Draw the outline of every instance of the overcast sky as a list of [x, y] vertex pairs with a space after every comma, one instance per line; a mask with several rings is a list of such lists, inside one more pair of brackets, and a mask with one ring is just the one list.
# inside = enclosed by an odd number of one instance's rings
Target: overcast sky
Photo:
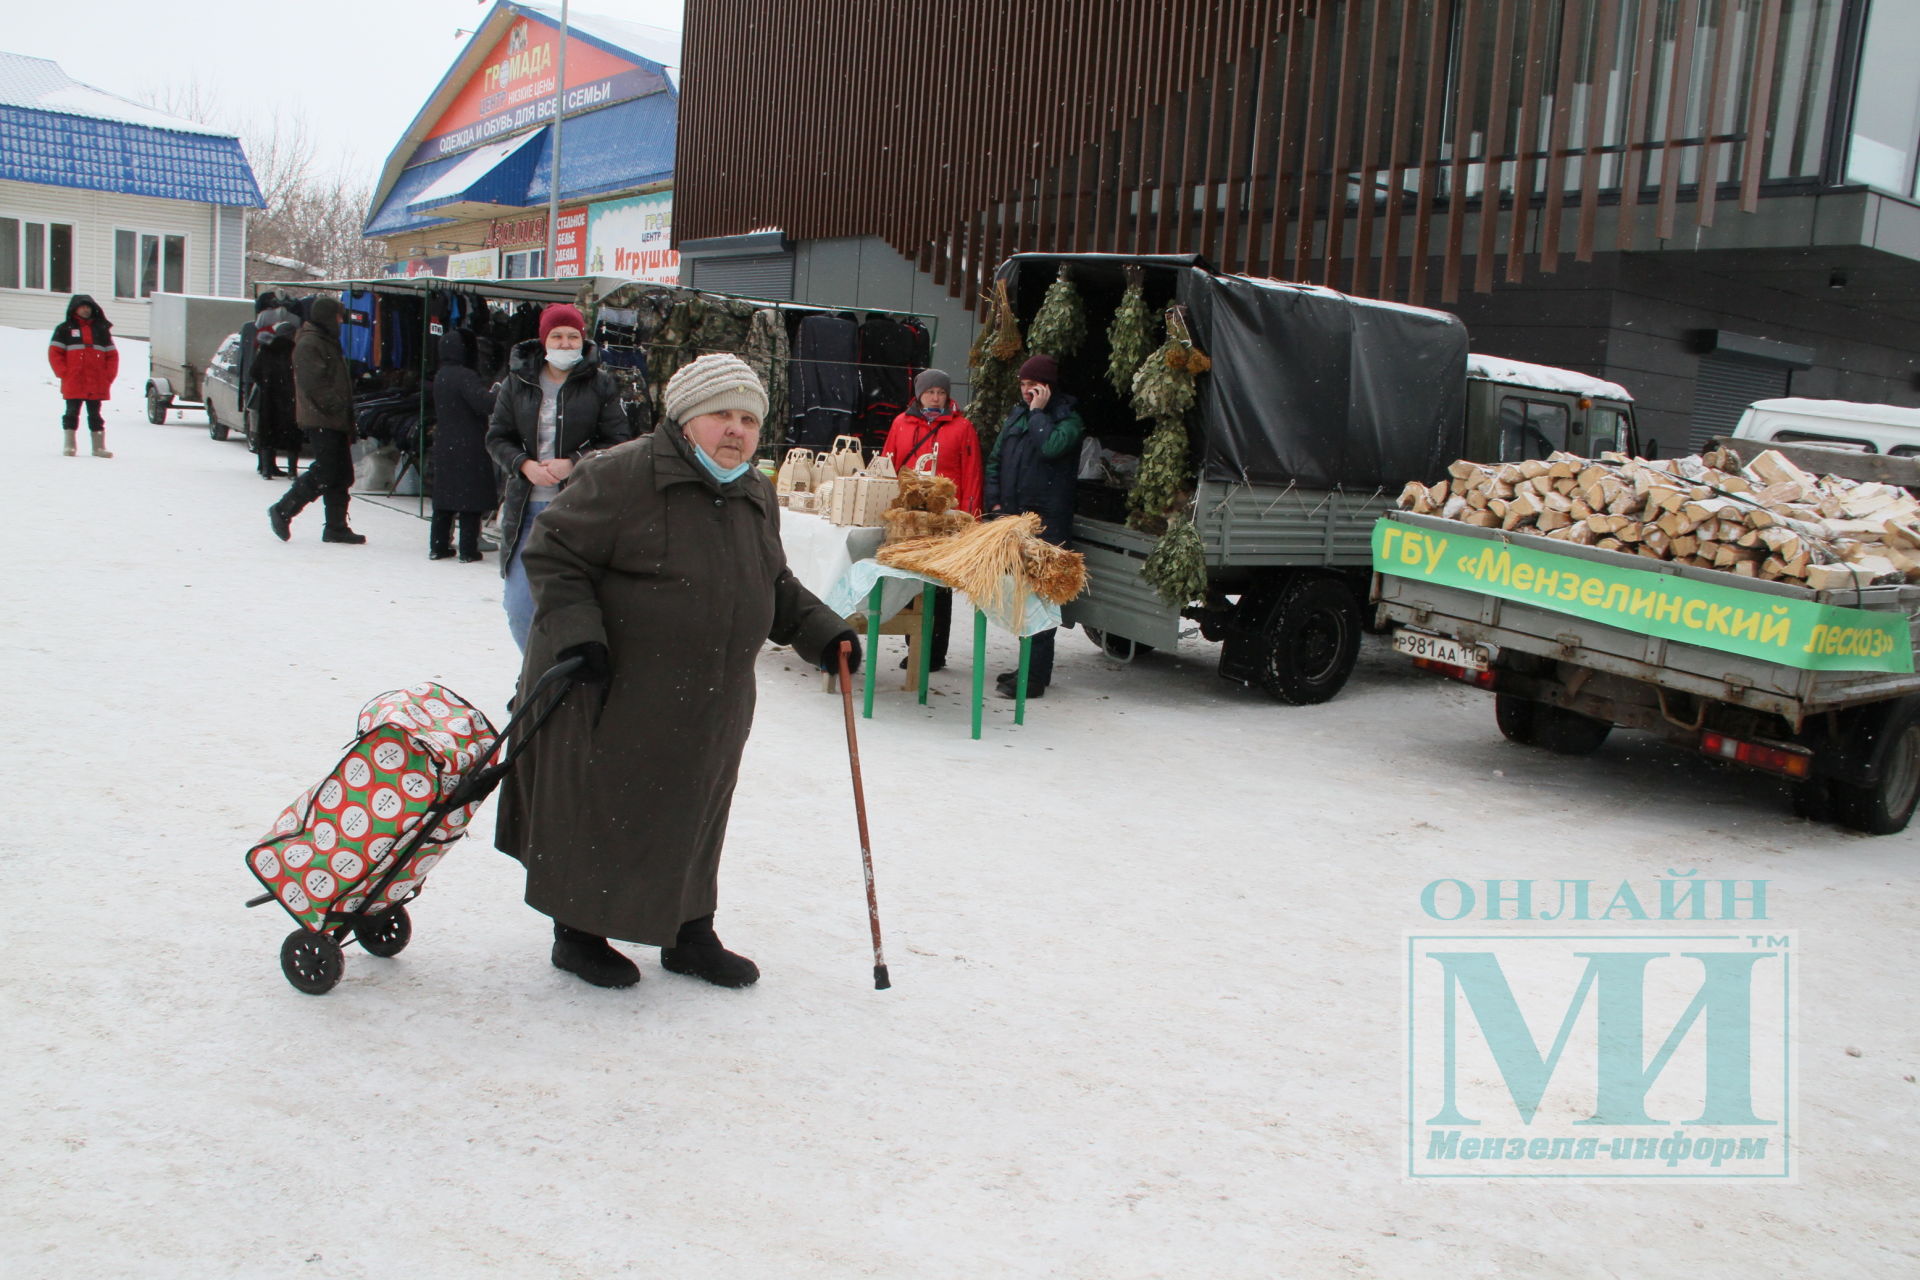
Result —
[[[223, 124], [237, 129], [245, 117], [267, 118], [275, 105], [304, 119], [319, 146], [321, 163], [338, 166], [369, 183], [469, 38], [455, 30], [476, 27], [493, 6], [473, 0], [319, 0], [208, 3], [203, 0], [90, 0], [61, 4], [10, 5], [0, 31], [0, 50], [54, 59], [73, 78], [131, 98], [195, 83], [215, 100]], [[682, 28], [683, 0], [583, 0], [572, 8], [677, 30]]]

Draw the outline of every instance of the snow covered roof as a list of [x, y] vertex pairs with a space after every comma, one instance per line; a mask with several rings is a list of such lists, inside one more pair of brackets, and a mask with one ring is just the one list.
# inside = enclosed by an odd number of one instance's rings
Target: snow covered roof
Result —
[[72, 79], [52, 60], [0, 51], [0, 105], [10, 106], [187, 133], [232, 138], [228, 132], [156, 109]]
[[241, 146], [232, 134], [169, 114], [73, 80], [52, 60], [0, 52], [0, 178], [29, 183], [247, 207], [263, 205], [259, 189]]
[[1920, 428], [1920, 408], [1834, 400], [1788, 397], [1753, 402], [1749, 409], [1803, 414], [1811, 417]]
[[1561, 368], [1528, 363], [1475, 353], [1468, 356], [1468, 378], [1478, 379], [1591, 397], [1632, 402], [1633, 396], [1620, 385]]

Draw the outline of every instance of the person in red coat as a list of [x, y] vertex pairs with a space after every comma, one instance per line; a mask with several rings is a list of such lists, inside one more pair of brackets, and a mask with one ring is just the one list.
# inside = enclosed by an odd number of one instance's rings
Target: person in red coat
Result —
[[117, 374], [119, 355], [112, 339], [111, 324], [89, 294], [75, 294], [69, 302], [66, 319], [53, 330], [48, 353], [50, 364], [59, 381], [66, 406], [63, 418], [64, 456], [75, 456], [79, 414], [83, 404], [87, 409], [93, 456], [107, 458], [114, 456], [105, 448], [104, 422], [101, 403], [111, 397], [111, 386]]
[[[894, 419], [882, 450], [900, 473], [909, 470], [924, 456], [933, 455], [935, 473], [953, 480], [957, 489], [956, 507], [976, 516], [981, 513], [984, 487], [984, 466], [976, 428], [952, 402], [950, 376], [939, 369], [926, 369], [915, 378], [913, 403]], [[939, 588], [935, 595], [935, 622], [928, 662], [929, 670], [941, 670], [945, 665], [951, 625], [952, 592]]]

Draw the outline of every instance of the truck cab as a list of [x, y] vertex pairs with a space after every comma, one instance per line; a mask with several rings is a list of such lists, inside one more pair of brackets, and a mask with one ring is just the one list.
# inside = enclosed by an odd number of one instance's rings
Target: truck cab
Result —
[[1572, 371], [1476, 353], [1467, 358], [1466, 458], [1477, 460], [1508, 462], [1545, 458], [1557, 449], [1590, 458], [1610, 449], [1630, 454], [1637, 453], [1631, 394], [1619, 385]]

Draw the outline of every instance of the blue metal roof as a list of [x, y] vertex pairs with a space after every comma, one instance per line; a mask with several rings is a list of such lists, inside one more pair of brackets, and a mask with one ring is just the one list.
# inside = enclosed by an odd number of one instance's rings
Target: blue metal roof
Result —
[[0, 104], [0, 179], [57, 186], [246, 207], [263, 207], [264, 201], [237, 138], [175, 131], [17, 106]]
[[[678, 95], [664, 92], [566, 118], [562, 143], [561, 200], [570, 201], [670, 180], [674, 171]], [[450, 219], [413, 205], [431, 187], [469, 156], [460, 153], [402, 170], [381, 205], [368, 220], [362, 234], [372, 237], [449, 225]], [[509, 162], [497, 165], [473, 185], [476, 191], [484, 186], [485, 201], [522, 209], [539, 207], [549, 201], [552, 164], [550, 129], [540, 125], [541, 137], [518, 149]], [[507, 191], [506, 186], [521, 183], [519, 191]]]

